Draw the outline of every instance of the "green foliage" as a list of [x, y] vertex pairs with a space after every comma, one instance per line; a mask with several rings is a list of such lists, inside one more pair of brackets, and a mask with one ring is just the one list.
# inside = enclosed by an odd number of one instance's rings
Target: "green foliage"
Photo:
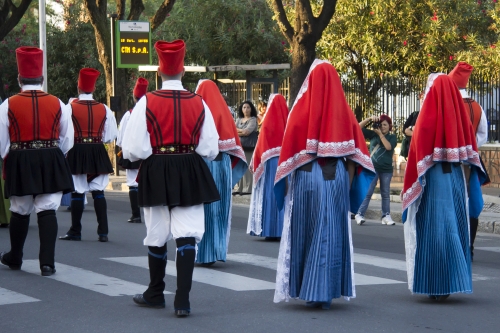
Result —
[[368, 78], [382, 75], [399, 76], [427, 74], [432, 71], [447, 71], [453, 68], [457, 61], [468, 61], [479, 70], [498, 71], [498, 52], [495, 47], [498, 40], [498, 14], [500, 9], [496, 0], [477, 1], [467, 0], [451, 0], [447, 1], [437, 0], [339, 0], [334, 17], [318, 45], [319, 56], [330, 60], [339, 71], [354, 74], [359, 78]]

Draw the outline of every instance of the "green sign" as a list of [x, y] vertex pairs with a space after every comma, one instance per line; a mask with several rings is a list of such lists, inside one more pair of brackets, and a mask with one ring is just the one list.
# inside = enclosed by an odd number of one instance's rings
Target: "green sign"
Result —
[[115, 29], [116, 33], [116, 68], [136, 68], [140, 65], [151, 65], [151, 40], [150, 23], [148, 22], [130, 21], [117, 21]]

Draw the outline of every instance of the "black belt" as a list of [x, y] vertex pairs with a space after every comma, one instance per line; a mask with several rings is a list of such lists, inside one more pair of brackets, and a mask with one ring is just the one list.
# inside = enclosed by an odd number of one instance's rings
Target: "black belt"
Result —
[[196, 145], [184, 145], [180, 144], [182, 145], [170, 145], [155, 147], [153, 147], [153, 154], [190, 154], [195, 153]]
[[59, 146], [59, 140], [33, 140], [35, 141], [19, 142], [15, 142], [11, 143], [10, 148], [10, 150], [30, 150], [34, 149], [53, 148], [58, 148]]
[[75, 137], [74, 139], [74, 143], [80, 144], [85, 143], [102, 143], [102, 138], [100, 137]]

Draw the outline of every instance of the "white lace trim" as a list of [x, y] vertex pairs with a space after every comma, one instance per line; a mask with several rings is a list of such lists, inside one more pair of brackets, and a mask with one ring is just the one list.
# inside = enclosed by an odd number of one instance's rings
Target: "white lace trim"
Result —
[[[260, 235], [262, 232], [262, 211], [264, 196], [264, 190], [266, 177], [264, 172], [263, 175], [258, 182], [254, 182], [251, 197], [248, 222], [247, 227], [247, 234], [250, 234], [252, 232], [256, 235]], [[265, 172], [265, 164], [263, 168]]]
[[[408, 282], [408, 287], [411, 292], [413, 289], [414, 277], [415, 257], [417, 244], [416, 237], [416, 214], [418, 210], [420, 203], [420, 198], [414, 202], [408, 207], [407, 218], [406, 222], [404, 224], [404, 236], [405, 242], [406, 262]], [[423, 180], [425, 185], [425, 177]]]
[[[227, 256], [229, 244], [230, 234], [231, 227], [232, 221], [232, 193], [230, 197], [230, 202], [228, 220], [227, 230], [226, 237], [226, 256]], [[229, 184], [232, 184], [232, 172], [229, 172], [230, 182]], [[228, 189], [230, 190], [231, 193], [232, 191], [232, 189]]]
[[[276, 157], [280, 155], [281, 150], [281, 146], [269, 149], [262, 154], [261, 159], [260, 165], [254, 170], [253, 171], [253, 183], [256, 184], [265, 171], [265, 165], [264, 167], [265, 162], [274, 157]], [[251, 164], [253, 169], [253, 156], [252, 158], [252, 162]], [[255, 155], [255, 150], [254, 153]]]
[[246, 158], [243, 150], [240, 146], [236, 144], [236, 142], [235, 138], [230, 138], [232, 139], [224, 140], [219, 140], [218, 145], [219, 143], [219, 151], [221, 152], [225, 152], [229, 154], [237, 157], [246, 162]]
[[289, 283], [290, 277], [290, 252], [291, 237], [290, 228], [291, 216], [293, 205], [294, 174], [288, 179], [290, 180], [289, 184], [288, 193], [285, 199], [284, 221], [277, 266], [276, 285], [275, 289], [274, 302], [277, 303], [283, 301], [289, 302], [290, 297], [289, 293], [290, 289]]
[[457, 148], [435, 148], [432, 154], [425, 156], [422, 160], [417, 163], [417, 173], [418, 175], [416, 180], [406, 192], [402, 193], [403, 207], [403, 211], [413, 203], [422, 192], [422, 187], [419, 182], [419, 178], [423, 176], [429, 168], [433, 166], [436, 162], [440, 162], [444, 161], [449, 162], [456, 162], [467, 161], [484, 171], [480, 162], [478, 153], [474, 151], [471, 145]]

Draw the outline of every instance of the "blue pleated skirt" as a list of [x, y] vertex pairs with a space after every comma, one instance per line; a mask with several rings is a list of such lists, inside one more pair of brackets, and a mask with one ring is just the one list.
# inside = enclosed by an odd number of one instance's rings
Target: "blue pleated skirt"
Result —
[[442, 164], [438, 163], [426, 172], [426, 184], [416, 216], [416, 245], [413, 293], [433, 295], [444, 295], [461, 292], [466, 293], [472, 293], [472, 281], [471, 262], [469, 244], [469, 225], [466, 207], [466, 197], [464, 181], [462, 170], [459, 165], [452, 165], [452, 173], [443, 173]]
[[231, 162], [230, 157], [227, 153], [222, 153], [222, 161], [211, 161], [205, 160], [214, 179], [217, 188], [220, 194], [221, 200], [208, 204], [204, 204], [205, 220], [205, 233], [198, 247], [196, 262], [201, 263], [209, 263], [217, 261], [226, 261], [228, 237], [228, 229], [230, 217], [231, 199]]
[[[265, 162], [264, 183], [261, 185], [264, 186], [263, 193], [264, 199], [262, 203], [262, 233], [258, 236], [265, 237], [281, 237], [283, 227], [284, 209], [280, 210], [278, 209], [274, 193], [274, 183], [279, 157], [273, 157]], [[255, 235], [253, 232], [251, 235]]]
[[337, 164], [336, 178], [332, 180], [324, 180], [321, 168], [314, 160], [311, 172], [298, 170], [295, 175], [295, 184], [293, 190], [293, 205], [291, 219], [290, 274], [290, 296], [308, 301], [329, 302], [334, 298], [354, 296], [352, 277], [353, 271], [351, 256], [351, 242], [348, 213], [349, 209], [349, 177], [344, 165], [340, 160]]

